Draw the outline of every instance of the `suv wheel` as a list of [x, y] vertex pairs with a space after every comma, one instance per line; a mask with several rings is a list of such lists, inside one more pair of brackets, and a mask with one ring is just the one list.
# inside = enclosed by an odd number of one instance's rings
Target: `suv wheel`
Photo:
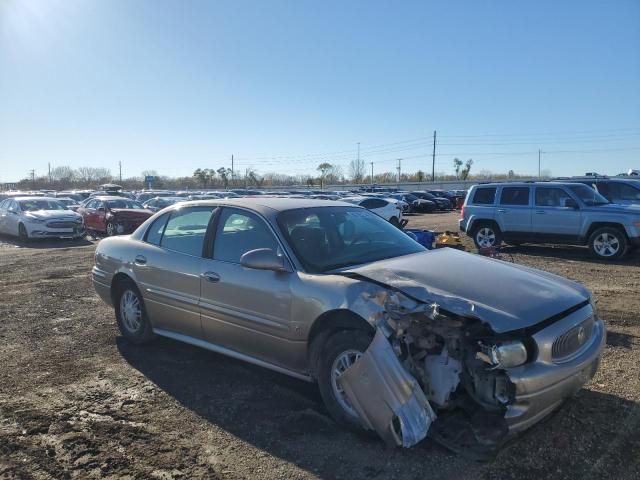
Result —
[[473, 233], [473, 239], [475, 244], [478, 249], [498, 246], [501, 242], [501, 233], [497, 227], [493, 224], [487, 223], [481, 223], [474, 228]]
[[592, 254], [597, 258], [609, 260], [618, 258], [624, 255], [626, 252], [628, 244], [624, 233], [617, 229], [608, 227], [604, 227], [594, 231], [590, 237], [588, 243]]
[[148, 319], [142, 297], [138, 289], [132, 281], [124, 281], [117, 286], [117, 292], [114, 299], [117, 324], [123, 336], [128, 340], [135, 344], [142, 344], [147, 343], [154, 338], [151, 325]]
[[364, 431], [359, 421], [357, 414], [349, 402], [344, 392], [337, 381], [341, 374], [361, 357], [368, 347], [372, 339], [371, 334], [361, 330], [343, 330], [337, 332], [328, 338], [319, 359], [318, 370], [318, 386], [327, 410], [336, 422], [351, 429], [358, 431]]

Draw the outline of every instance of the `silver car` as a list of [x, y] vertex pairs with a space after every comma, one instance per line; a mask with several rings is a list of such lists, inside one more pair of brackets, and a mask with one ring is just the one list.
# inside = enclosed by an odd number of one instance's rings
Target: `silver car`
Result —
[[36, 238], [78, 238], [86, 235], [82, 216], [67, 208], [55, 198], [39, 197], [16, 197], [6, 199], [0, 202], [0, 233], [16, 236], [25, 241]]
[[390, 445], [412, 446], [428, 435], [455, 450], [477, 448], [478, 452], [494, 451], [509, 439], [551, 413], [595, 374], [605, 340], [605, 328], [595, 309], [588, 289], [555, 275], [451, 249], [426, 250], [400, 230], [363, 208], [336, 201], [257, 197], [206, 201], [175, 205], [151, 217], [130, 236], [102, 239], [97, 248], [92, 275], [95, 288], [104, 301], [114, 306], [117, 322], [124, 338], [141, 345], [158, 335], [182, 341], [309, 381], [317, 382], [328, 411], [339, 424], [377, 432]]

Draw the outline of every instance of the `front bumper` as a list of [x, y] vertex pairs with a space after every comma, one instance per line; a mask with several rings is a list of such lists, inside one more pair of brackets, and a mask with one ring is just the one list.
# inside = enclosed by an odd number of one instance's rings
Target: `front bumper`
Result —
[[536, 333], [533, 337], [538, 347], [538, 354], [535, 362], [507, 370], [508, 375], [515, 388], [515, 399], [508, 407], [505, 417], [511, 434], [518, 434], [541, 420], [556, 409], [568, 398], [574, 395], [586, 383], [592, 378], [597, 370], [606, 339], [606, 331], [604, 322], [596, 317], [591, 337], [572, 358], [561, 363], [554, 362], [551, 357], [551, 348], [555, 339], [564, 332], [585, 320], [594, 311], [588, 306]]
[[50, 228], [43, 225], [34, 224], [26, 226], [30, 238], [38, 239], [49, 238], [70, 238], [74, 239], [83, 237], [86, 233], [84, 225], [80, 225], [72, 229], [67, 228], [60, 229]]

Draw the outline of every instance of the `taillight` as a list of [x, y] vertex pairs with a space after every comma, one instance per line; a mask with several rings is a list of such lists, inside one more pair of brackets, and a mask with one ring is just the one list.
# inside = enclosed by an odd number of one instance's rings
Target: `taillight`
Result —
[[460, 218], [464, 218], [464, 211], [465, 207], [464, 204], [463, 204], [460, 211]]

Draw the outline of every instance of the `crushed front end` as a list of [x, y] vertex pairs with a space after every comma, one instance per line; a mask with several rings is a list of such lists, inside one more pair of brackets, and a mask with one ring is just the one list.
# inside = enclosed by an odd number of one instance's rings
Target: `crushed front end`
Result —
[[587, 302], [537, 325], [509, 332], [496, 333], [487, 319], [448, 311], [442, 302], [429, 304], [410, 298], [397, 290], [377, 291], [364, 294], [359, 306], [376, 331], [374, 340], [362, 359], [369, 357], [368, 363], [360, 360], [347, 370], [340, 381], [352, 405], [356, 405], [363, 427], [374, 430], [389, 444], [411, 446], [428, 436], [453, 450], [480, 459], [491, 457], [504, 443], [549, 414], [583, 386], [595, 373], [605, 341], [605, 329], [592, 304]]

